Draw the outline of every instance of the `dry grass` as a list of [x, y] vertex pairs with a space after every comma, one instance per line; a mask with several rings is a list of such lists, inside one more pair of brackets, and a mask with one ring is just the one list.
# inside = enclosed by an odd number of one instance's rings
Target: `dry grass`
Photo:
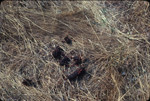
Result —
[[[144, 1], [100, 1], [53, 1], [49, 2], [45, 0], [36, 2], [34, 1], [27, 2], [19, 1], [9, 1], [5, 0], [0, 6], [0, 10], [1, 14], [0, 19], [1, 24], [0, 37], [0, 99], [5, 101], [24, 100], [33, 101], [31, 100], [42, 101], [44, 100], [49, 101], [145, 101], [149, 99], [150, 95], [150, 21], [150, 8], [148, 3]], [[68, 71], [64, 67], [60, 67], [58, 62], [52, 57], [51, 53], [57, 45], [61, 46], [67, 55], [72, 51], [76, 52], [73, 54], [79, 54], [90, 60], [86, 65], [87, 65], [86, 69], [88, 73], [80, 80], [76, 80], [74, 83], [63, 79], [64, 71]], [[22, 82], [25, 78], [33, 80], [37, 86], [35, 87], [29, 87], [22, 84]], [[67, 34], [74, 40], [71, 46], [61, 42]]]

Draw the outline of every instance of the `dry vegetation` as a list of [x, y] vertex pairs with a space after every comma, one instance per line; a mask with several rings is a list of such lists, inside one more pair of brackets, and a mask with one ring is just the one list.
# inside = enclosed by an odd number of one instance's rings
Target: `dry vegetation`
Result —
[[[0, 24], [1, 22], [0, 31], [0, 100], [5, 101], [26, 101], [81, 101], [145, 101], [149, 99], [150, 95], [150, 18], [150, 8], [148, 2], [144, 1], [77, 1], [49, 1], [44, 0], [34, 1], [28, 1], [6, 0], [0, 4]], [[66, 68], [59, 65], [58, 61], [53, 58], [51, 54], [54, 49], [57, 45], [63, 48], [66, 54], [69, 55], [71, 51], [74, 54], [80, 54], [83, 58], [87, 58], [90, 60], [85, 64], [87, 73], [82, 78], [72, 82], [63, 79], [62, 75], [66, 72], [68, 72], [77, 67]], [[72, 46], [62, 42], [63, 38], [67, 35], [72, 38], [73, 41]], [[24, 79], [28, 79], [35, 83], [35, 86], [27, 86], [22, 83]]]

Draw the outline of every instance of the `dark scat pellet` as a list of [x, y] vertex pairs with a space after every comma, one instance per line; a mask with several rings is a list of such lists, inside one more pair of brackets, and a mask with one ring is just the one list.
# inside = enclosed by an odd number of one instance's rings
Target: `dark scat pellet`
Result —
[[62, 56], [64, 56], [64, 52], [62, 48], [58, 46], [57, 46], [53, 52], [52, 53], [53, 57], [56, 59], [61, 59]]
[[74, 65], [80, 65], [82, 62], [82, 60], [80, 56], [75, 56], [74, 58], [73, 56], [74, 63], [75, 61]]
[[67, 35], [64, 39], [67, 44], [72, 44], [72, 41]]
[[74, 72], [67, 76], [67, 78], [71, 81], [75, 80], [77, 77], [82, 77], [85, 73], [85, 71], [86, 73], [85, 68], [79, 68], [74, 71]]
[[65, 64], [66, 68], [69, 64], [70, 60], [66, 55], [60, 62], [60, 66], [64, 66]]
[[36, 85], [32, 80], [26, 79], [24, 80], [23, 80], [22, 84], [24, 84], [26, 86], [31, 86], [36, 87]]

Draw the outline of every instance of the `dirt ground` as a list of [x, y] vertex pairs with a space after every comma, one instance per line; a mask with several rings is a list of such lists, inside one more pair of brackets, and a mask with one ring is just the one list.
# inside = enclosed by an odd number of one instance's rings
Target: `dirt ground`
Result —
[[[0, 101], [75, 101], [147, 101], [150, 97], [150, 7], [148, 2], [144, 1], [127, 1], [129, 0], [121, 1], [75, 1], [77, 0], [72, 1], [66, 0], [67, 1], [55, 0], [57, 1], [35, 0], [30, 1], [28, 0], [4, 0], [0, 6], [0, 81]], [[64, 54], [70, 58], [69, 66], [60, 66], [60, 60], [53, 58], [52, 52], [56, 49], [57, 45], [63, 49]], [[76, 69], [84, 67], [86, 72], [81, 76], [77, 76], [75, 80], [71, 81], [64, 78], [73, 73]], [[73, 65], [74, 63], [73, 56], [81, 56], [82, 64], [77, 65]], [[72, 40], [72, 44], [68, 44], [63, 41], [67, 35]]]

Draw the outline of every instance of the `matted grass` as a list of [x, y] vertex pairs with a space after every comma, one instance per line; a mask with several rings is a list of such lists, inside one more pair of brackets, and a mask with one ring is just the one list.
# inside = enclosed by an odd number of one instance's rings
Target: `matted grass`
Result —
[[[6, 101], [20, 100], [53, 101], [145, 101], [149, 99], [150, 95], [150, 18], [150, 8], [148, 2], [144, 1], [45, 1], [12, 1], [7, 0], [1, 3], [0, 8], [1, 15], [0, 16], [1, 27], [0, 34], [0, 99]], [[67, 68], [60, 66], [58, 61], [54, 59], [51, 53], [58, 45], [63, 49], [66, 55], [79, 55], [90, 60], [85, 63], [87, 73], [82, 78], [72, 82], [68, 80], [64, 80], [63, 75], [77, 68], [77, 66]], [[72, 46], [62, 42], [66, 34], [73, 39]], [[22, 83], [24, 79], [29, 79], [33, 81], [36, 86], [27, 86]]]

